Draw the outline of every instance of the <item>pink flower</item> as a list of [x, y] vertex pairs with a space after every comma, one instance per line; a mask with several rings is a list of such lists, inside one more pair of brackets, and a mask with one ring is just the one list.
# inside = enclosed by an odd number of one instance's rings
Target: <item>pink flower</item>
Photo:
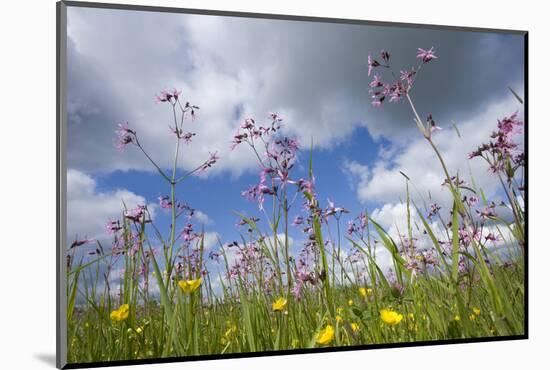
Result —
[[247, 133], [243, 133], [243, 134], [238, 133], [234, 136], [233, 140], [234, 139], [231, 143], [231, 150], [232, 150], [237, 146], [248, 138], [248, 134]]
[[162, 196], [158, 198], [160, 207], [164, 209], [170, 209], [172, 206], [172, 202], [171, 202], [169, 197], [167, 196]]
[[260, 184], [265, 184], [267, 179], [267, 175], [270, 175], [274, 173], [276, 171], [272, 168], [266, 167], [262, 169], [262, 170], [260, 173]]
[[312, 181], [301, 179], [299, 179], [297, 183], [299, 191], [301, 192], [305, 192], [304, 191], [310, 194], [313, 194], [314, 192], [314, 180]]
[[325, 218], [329, 218], [328, 217], [333, 215], [337, 217], [337, 218], [343, 213], [348, 213], [350, 212], [346, 209], [341, 207], [335, 207], [335, 204], [329, 199], [328, 198], [329, 207], [326, 209], [325, 214]]
[[189, 132], [182, 135], [181, 138], [184, 139], [185, 143], [189, 144], [191, 141], [192, 137], [196, 135], [195, 133]]
[[382, 98], [377, 100], [373, 100], [371, 103], [374, 107], [378, 107], [377, 108], [382, 106], [383, 101], [385, 98], [385, 96], [382, 96]]
[[374, 74], [374, 75], [373, 79], [369, 85], [371, 88], [382, 87], [383, 85], [382, 81], [381, 80], [381, 76], [378, 74]]
[[184, 241], [188, 242], [193, 240], [197, 235], [193, 232], [193, 225], [189, 223], [183, 228], [182, 234]]
[[384, 92], [385, 94], [390, 96], [389, 102], [391, 103], [400, 101], [403, 96], [407, 93], [407, 89], [405, 87], [400, 81], [396, 81], [391, 85], [387, 87], [387, 91]]
[[412, 86], [414, 82], [414, 77], [416, 74], [414, 67], [409, 71], [405, 70], [401, 70], [400, 73], [400, 78], [402, 81], [406, 81], [409, 86]]
[[118, 220], [114, 221], [109, 221], [106, 225], [106, 233], [110, 235], [115, 234], [122, 229]]
[[127, 145], [134, 142], [135, 132], [130, 129], [129, 130], [129, 126], [128, 122], [123, 122], [125, 123], [118, 124], [118, 128], [115, 132], [117, 136], [117, 141], [115, 145], [115, 146], [118, 150], [123, 151]]
[[255, 124], [255, 123], [254, 119], [250, 118], [246, 118], [243, 122], [242, 124], [241, 122], [240, 128], [245, 129], [250, 129], [254, 128]]
[[442, 207], [435, 203], [434, 203], [430, 205], [430, 210], [428, 215], [427, 216], [431, 221], [431, 218], [438, 214], [441, 208]]
[[476, 196], [470, 196], [467, 200], [467, 204], [471, 207], [476, 206], [479, 200], [480, 199]]
[[433, 118], [431, 112], [429, 115], [428, 113], [427, 121], [430, 127], [430, 132], [442, 130], [442, 128], [436, 125], [436, 124]]
[[293, 221], [292, 224], [293, 226], [302, 225], [304, 222], [304, 220], [302, 216], [296, 216]]
[[75, 239], [75, 240], [71, 245], [69, 248], [70, 249], [83, 245], [88, 243], [95, 242], [95, 239], [92, 239], [86, 238], [81, 240]]
[[174, 88], [173, 89], [160, 91], [160, 94], [156, 95], [155, 99], [157, 103], [164, 102], [169, 102], [174, 104], [178, 99], [181, 92]]
[[[134, 222], [140, 222], [144, 220], [146, 208], [144, 205], [139, 205], [135, 208], [124, 212], [124, 216], [128, 219], [132, 220]], [[145, 220], [146, 223], [151, 221], [149, 220]]]
[[433, 51], [434, 47], [432, 47], [428, 50], [422, 49], [423, 48], [418, 48], [417, 54], [417, 58], [422, 59], [423, 63], [427, 63], [433, 59], [437, 59], [437, 55], [436, 57], [434, 50]]
[[487, 206], [486, 206], [480, 211], [476, 210], [477, 214], [484, 220], [485, 220], [497, 217], [497, 215], [495, 211], [496, 203], [492, 203]]
[[217, 152], [214, 153], [210, 153], [210, 158], [200, 167], [199, 172], [200, 173], [201, 173], [212, 167], [217, 161], [221, 157], [217, 156]]
[[368, 56], [368, 76], [370, 76], [372, 69], [380, 66], [380, 63], [376, 60], [372, 58], [370, 54]]
[[[192, 121], [194, 121], [196, 116], [195, 110], [199, 110], [200, 109], [199, 106], [194, 105], [189, 102], [186, 102], [184, 108], [184, 113], [190, 111]], [[177, 100], [177, 95], [176, 98]]]
[[272, 121], [280, 122], [284, 120], [276, 113], [272, 112], [271, 112], [267, 115], [272, 119]]
[[509, 117], [506, 117], [501, 120], [499, 120], [497, 125], [499, 129], [502, 134], [507, 136], [511, 135], [515, 135], [521, 133], [521, 127], [523, 124], [523, 122], [517, 118], [518, 113], [517, 111]]
[[390, 55], [387, 51], [383, 50], [382, 50], [380, 54], [381, 58], [387, 63], [389, 63]]
[[493, 234], [495, 233], [490, 232], [485, 236], [485, 240], [488, 241], [490, 241], [494, 243], [498, 242], [500, 239], [499, 235]]
[[298, 280], [291, 290], [292, 293], [297, 301], [300, 301], [302, 297], [302, 293], [303, 283], [299, 280]]

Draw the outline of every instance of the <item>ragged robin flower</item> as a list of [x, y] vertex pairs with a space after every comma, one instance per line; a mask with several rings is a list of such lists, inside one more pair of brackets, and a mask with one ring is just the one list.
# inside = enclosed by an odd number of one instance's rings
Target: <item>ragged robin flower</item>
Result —
[[272, 303], [272, 310], [275, 311], [281, 311], [286, 307], [287, 303], [287, 299], [280, 297], [282, 298], [278, 298], [275, 302]]
[[403, 315], [395, 311], [387, 309], [383, 309], [381, 310], [380, 311], [380, 317], [383, 322], [388, 325], [393, 326], [399, 324], [403, 318]]
[[326, 345], [330, 343], [334, 338], [334, 329], [332, 325], [328, 325], [318, 333], [316, 340], [317, 343], [321, 345]]
[[112, 321], [117, 322], [123, 321], [127, 319], [129, 315], [129, 305], [127, 304], [122, 304], [118, 309], [111, 312], [110, 317]]
[[190, 294], [194, 292], [200, 287], [202, 281], [201, 277], [197, 279], [191, 280], [180, 280], [178, 284], [180, 287], [185, 293]]

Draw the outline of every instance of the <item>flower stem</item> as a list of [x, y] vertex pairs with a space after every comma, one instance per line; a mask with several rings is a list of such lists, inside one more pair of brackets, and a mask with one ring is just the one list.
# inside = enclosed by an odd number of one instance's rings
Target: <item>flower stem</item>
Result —
[[[168, 260], [167, 273], [167, 278], [166, 285], [168, 286], [170, 279], [172, 268], [173, 249], [175, 244], [176, 222], [176, 199], [175, 195], [176, 187], [176, 177], [178, 158], [179, 154], [180, 140], [178, 135], [177, 139], [173, 163], [171, 181], [170, 179], [171, 201], [172, 206], [171, 209], [171, 222], [170, 245], [169, 256]], [[175, 111], [175, 107], [173, 107], [174, 115], [174, 122], [177, 129], [177, 119]]]

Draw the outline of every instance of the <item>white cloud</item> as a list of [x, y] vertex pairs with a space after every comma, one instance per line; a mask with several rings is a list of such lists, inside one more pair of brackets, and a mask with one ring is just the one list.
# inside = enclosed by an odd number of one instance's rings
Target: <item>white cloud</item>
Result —
[[[105, 226], [109, 219], [119, 219], [124, 208], [124, 203], [129, 210], [139, 205], [147, 204], [145, 198], [125, 189], [118, 189], [106, 192], [98, 191], [96, 181], [90, 176], [80, 171], [72, 169], [68, 169], [67, 174], [67, 235], [69, 242], [76, 237], [81, 238], [85, 237], [99, 239], [105, 237]], [[152, 217], [154, 217], [156, 206], [152, 205], [148, 206]]]
[[205, 213], [199, 210], [195, 210], [193, 217], [202, 224], [204, 225], [208, 225], [212, 222], [208, 215]]
[[[387, 203], [383, 207], [375, 209], [370, 216], [393, 238], [397, 238], [401, 234], [406, 234], [408, 229], [407, 214], [407, 209], [406, 204], [400, 203], [395, 204]], [[411, 220], [413, 224], [417, 217], [416, 210], [410, 208]]]
[[205, 232], [204, 235], [204, 249], [205, 251], [209, 251], [213, 249], [217, 249], [219, 246], [219, 241], [220, 235], [216, 232]]
[[[69, 117], [69, 162], [87, 171], [137, 170], [155, 170], [137, 150], [129, 150], [122, 155], [113, 149], [113, 133], [116, 123], [128, 120], [141, 136], [144, 145], [161, 166], [168, 167], [173, 155], [174, 138], [167, 130], [172, 118], [169, 106], [152, 104], [153, 94], [166, 87], [179, 87], [184, 98], [202, 107], [197, 120], [186, 127], [197, 134], [192, 145], [183, 148], [179, 167], [188, 171], [207, 158], [210, 152], [218, 151], [221, 159], [208, 174], [226, 170], [235, 175], [256, 167], [254, 157], [245, 148], [229, 149], [229, 143], [240, 121], [249, 115], [263, 122], [268, 111], [276, 111], [285, 118], [286, 132], [296, 135], [306, 146], [313, 136], [316, 147], [332, 147], [348, 138], [356, 127], [367, 127], [373, 138], [385, 137], [393, 141], [408, 140], [411, 129], [402, 118], [405, 107], [388, 107], [385, 111], [375, 110], [369, 104], [366, 62], [369, 51], [392, 47], [396, 57], [414, 61], [415, 45], [433, 44], [445, 57], [445, 62], [433, 65], [416, 91], [426, 92], [429, 98], [456, 102], [460, 99], [469, 109], [462, 109], [464, 104], [454, 107], [465, 116], [481, 103], [463, 88], [494, 92], [491, 82], [504, 76], [509, 79], [522, 76], [520, 47], [522, 38], [495, 39], [467, 33], [363, 27], [336, 24], [142, 12], [71, 8], [68, 15]], [[483, 78], [461, 78], [479, 69], [480, 64], [493, 66]], [[439, 91], [439, 80], [444, 77], [448, 83], [444, 94]], [[484, 50], [473, 56], [472, 51]], [[478, 48], [479, 44], [492, 47]], [[387, 112], [398, 112], [397, 117]]]
[[[352, 187], [356, 187], [355, 183], [357, 183], [358, 190], [368, 184], [369, 178], [369, 170], [368, 166], [360, 163], [354, 160], [345, 160], [342, 166], [342, 170], [348, 177]], [[360, 194], [359, 196], [360, 200], [362, 198]]]
[[[449, 191], [441, 185], [445, 177], [443, 170], [433, 150], [420, 133], [416, 132], [415, 138], [407, 145], [398, 149], [395, 155], [390, 161], [386, 155], [382, 155], [371, 167], [355, 161], [348, 161], [343, 163], [342, 168], [343, 172], [353, 176], [358, 199], [362, 202], [381, 202], [394, 203], [406, 197], [405, 179], [399, 172], [403, 171], [411, 180], [412, 185], [410, 188], [411, 196], [418, 201], [418, 206], [422, 205], [419, 195], [425, 199], [427, 203], [435, 202], [446, 204], [450, 199]], [[512, 95], [506, 99], [488, 106], [485, 111], [476, 118], [462, 123], [457, 123], [462, 137], [458, 138], [455, 130], [449, 122], [437, 122], [440, 126], [445, 127], [443, 131], [435, 132], [433, 140], [438, 147], [452, 176], [458, 172], [462, 179], [471, 184], [475, 181], [476, 186], [483, 189], [487, 197], [495, 195], [499, 186], [498, 178], [488, 172], [488, 166], [480, 157], [468, 161], [468, 153], [474, 150], [483, 142], [487, 142], [492, 131], [496, 129], [497, 119], [510, 115], [521, 107]]]

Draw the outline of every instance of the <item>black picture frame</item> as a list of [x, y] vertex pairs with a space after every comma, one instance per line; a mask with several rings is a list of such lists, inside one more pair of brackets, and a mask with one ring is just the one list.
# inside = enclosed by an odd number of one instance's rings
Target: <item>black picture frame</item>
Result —
[[[56, 215], [57, 237], [56, 260], [56, 280], [57, 284], [56, 313], [57, 332], [56, 337], [56, 366], [61, 369], [70, 369], [130, 365], [212, 360], [221, 359], [274, 356], [331, 352], [341, 352], [362, 350], [457, 344], [505, 341], [514, 340], [524, 340], [529, 338], [529, 308], [528, 304], [529, 282], [529, 239], [528, 235], [529, 193], [529, 135], [528, 58], [529, 32], [525, 30], [515, 30], [404, 23], [291, 15], [241, 12], [136, 5], [72, 1], [60, 1], [56, 3], [57, 27], [57, 61], [56, 65], [57, 83], [57, 91], [56, 110], [57, 114], [56, 173], [57, 181], [56, 192], [57, 204]], [[497, 33], [521, 35], [524, 39], [524, 106], [525, 188], [525, 273], [524, 277], [525, 287], [524, 306], [525, 318], [523, 335], [426, 341], [334, 347], [226, 354], [222, 355], [201, 355], [189, 357], [178, 357], [132, 360], [121, 360], [105, 362], [75, 363], [67, 363], [67, 341], [66, 308], [67, 304], [65, 274], [66, 257], [63, 246], [67, 245], [66, 229], [67, 219], [66, 209], [67, 205], [66, 193], [67, 105], [67, 7], [78, 7], [134, 11], [226, 16], [234, 17], [327, 23], [386, 26], [402, 28], [415, 28], [456, 31]]]

